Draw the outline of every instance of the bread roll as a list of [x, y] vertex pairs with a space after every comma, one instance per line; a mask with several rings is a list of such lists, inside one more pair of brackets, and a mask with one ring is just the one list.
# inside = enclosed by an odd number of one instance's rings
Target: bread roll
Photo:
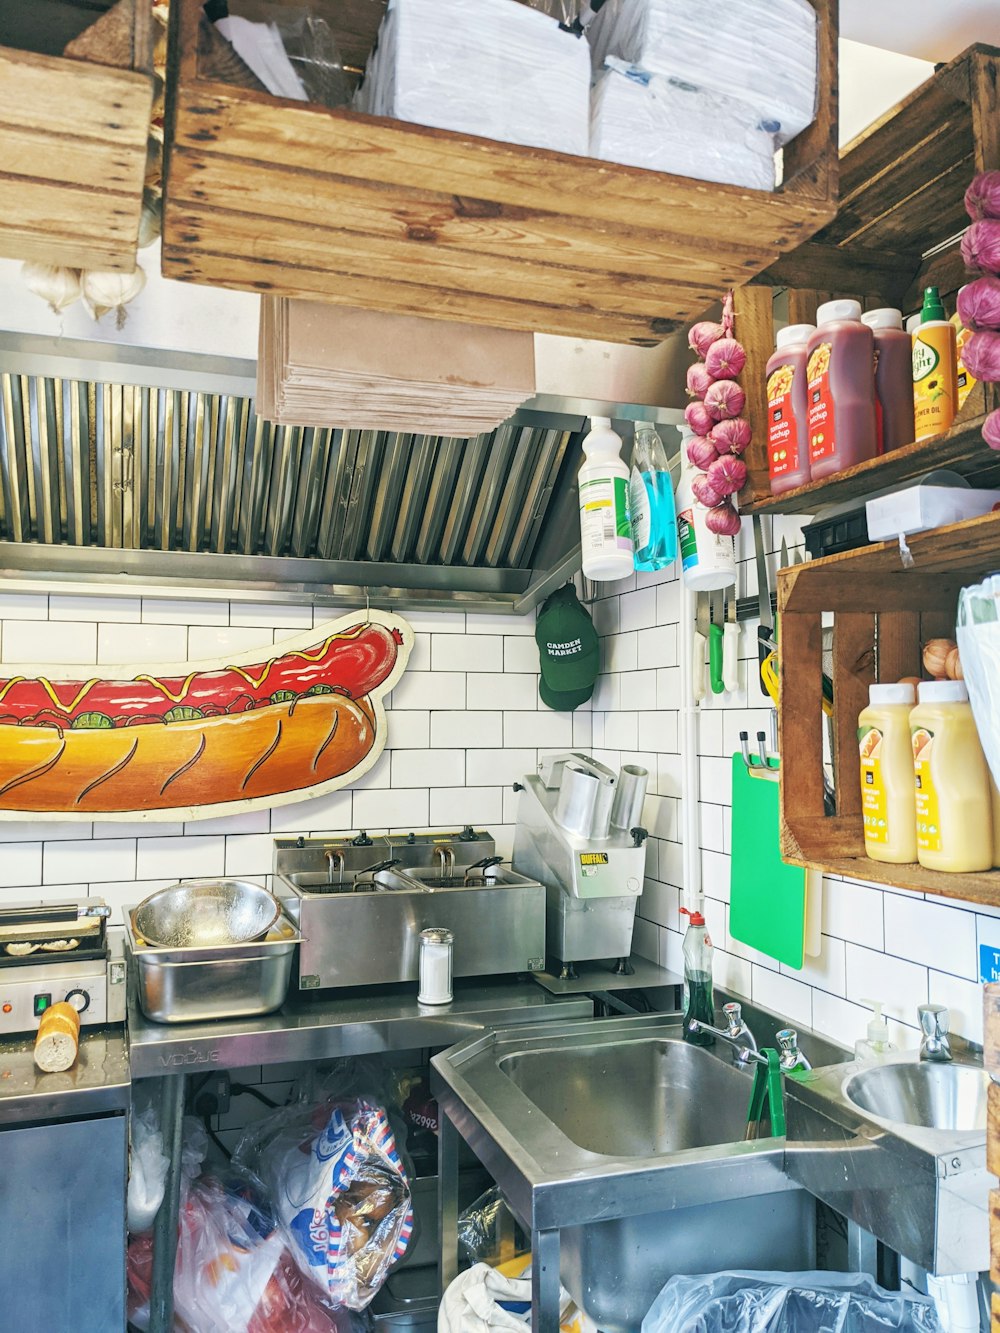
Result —
[[59, 1002], [51, 1006], [42, 1013], [34, 1048], [34, 1060], [39, 1069], [47, 1073], [63, 1072], [71, 1068], [77, 1059], [79, 1043], [80, 1017], [76, 1009], [66, 1002]]

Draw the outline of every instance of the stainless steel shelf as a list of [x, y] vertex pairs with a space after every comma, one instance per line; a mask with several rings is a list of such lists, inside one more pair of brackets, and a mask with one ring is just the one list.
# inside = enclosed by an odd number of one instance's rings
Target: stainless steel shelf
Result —
[[542, 972], [534, 974], [535, 981], [554, 996], [565, 996], [582, 993], [598, 994], [636, 989], [652, 989], [664, 987], [679, 987], [683, 985], [683, 977], [637, 955], [630, 958], [633, 973], [626, 975], [617, 974], [614, 970], [617, 960], [613, 959], [575, 964], [577, 976], [564, 981], [556, 972]]
[[100, 1029], [82, 1029], [78, 1059], [71, 1069], [62, 1073], [42, 1073], [33, 1063], [34, 1033], [0, 1042], [0, 1124], [12, 1124], [123, 1111], [128, 1108], [130, 1097], [129, 1061], [123, 1027], [108, 1026]]
[[546, 1020], [593, 1016], [593, 1004], [583, 995], [553, 997], [530, 980], [489, 981], [485, 984], [456, 981], [454, 1001], [444, 1006], [418, 1005], [413, 984], [374, 991], [334, 992], [289, 1000], [278, 1012], [264, 1017], [170, 1025], [151, 1023], [142, 1016], [132, 990], [129, 996], [128, 1025], [132, 1077], [137, 1079], [203, 1070], [323, 1059], [426, 1047], [444, 1047], [491, 1027], [511, 1027]]

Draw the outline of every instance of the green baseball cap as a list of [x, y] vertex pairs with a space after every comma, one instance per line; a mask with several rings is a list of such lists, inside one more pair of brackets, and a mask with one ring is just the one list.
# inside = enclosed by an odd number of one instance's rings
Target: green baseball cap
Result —
[[539, 649], [541, 677], [539, 691], [542, 702], [552, 710], [571, 711], [591, 697], [600, 669], [599, 637], [590, 616], [579, 600], [574, 586], [568, 583], [551, 594], [543, 604], [537, 618], [535, 637]]

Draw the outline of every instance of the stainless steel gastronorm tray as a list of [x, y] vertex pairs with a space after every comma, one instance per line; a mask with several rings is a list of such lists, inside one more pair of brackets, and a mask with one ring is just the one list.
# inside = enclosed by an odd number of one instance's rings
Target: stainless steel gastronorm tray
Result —
[[286, 996], [296, 949], [302, 938], [283, 914], [264, 940], [231, 945], [157, 949], [136, 938], [131, 910], [125, 913], [126, 947], [142, 1013], [150, 1020], [165, 1023], [180, 1023], [268, 1014], [281, 1006]]

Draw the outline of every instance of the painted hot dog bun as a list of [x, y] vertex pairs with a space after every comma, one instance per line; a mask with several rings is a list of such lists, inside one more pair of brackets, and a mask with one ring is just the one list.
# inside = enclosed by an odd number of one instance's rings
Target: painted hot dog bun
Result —
[[372, 749], [376, 734], [376, 715], [369, 701], [324, 692], [252, 710], [166, 723], [86, 729], [23, 725], [0, 727], [0, 810], [92, 812], [106, 814], [217, 805], [311, 789], [352, 771]]

